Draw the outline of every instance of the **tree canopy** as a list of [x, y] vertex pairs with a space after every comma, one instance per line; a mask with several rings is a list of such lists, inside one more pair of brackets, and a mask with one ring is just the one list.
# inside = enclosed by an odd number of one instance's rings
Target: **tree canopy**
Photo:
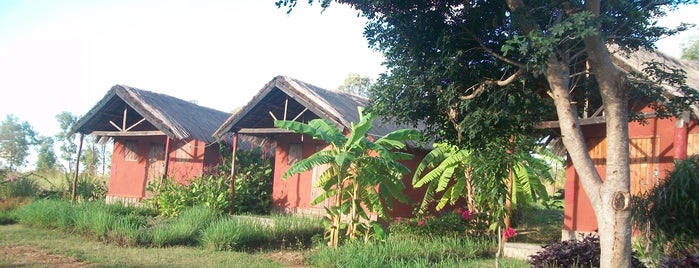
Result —
[[699, 35], [691, 37], [687, 42], [683, 44], [682, 49], [682, 59], [697, 61], [699, 61]]
[[8, 115], [0, 124], [0, 158], [11, 172], [25, 164], [26, 159], [29, 154], [29, 147], [36, 144], [36, 133], [27, 121], [20, 122], [18, 118], [13, 115]]

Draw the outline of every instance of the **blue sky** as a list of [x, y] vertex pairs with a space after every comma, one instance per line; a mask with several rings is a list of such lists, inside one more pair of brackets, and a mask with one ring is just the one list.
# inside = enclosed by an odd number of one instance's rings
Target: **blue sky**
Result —
[[[303, 0], [289, 16], [284, 9], [277, 9], [273, 0], [219, 0], [204, 1], [158, 0], [139, 1], [85, 0], [0, 0], [0, 121], [8, 114], [13, 114], [23, 121], [28, 121], [41, 135], [52, 135], [59, 131], [54, 116], [64, 110], [82, 116], [116, 83], [167, 94], [224, 111], [230, 111], [247, 103], [262, 86], [276, 75], [286, 75], [326, 88], [336, 88], [351, 71], [375, 78], [384, 70], [381, 55], [371, 50], [362, 35], [365, 20], [357, 16], [357, 12], [347, 7], [335, 4], [321, 14], [319, 6], [308, 6]], [[683, 7], [662, 23], [675, 26], [680, 20], [699, 24], [699, 7]], [[699, 30], [694, 29], [680, 37], [659, 42], [659, 49], [676, 57], [680, 55], [680, 45], [690, 34], [699, 35]]]

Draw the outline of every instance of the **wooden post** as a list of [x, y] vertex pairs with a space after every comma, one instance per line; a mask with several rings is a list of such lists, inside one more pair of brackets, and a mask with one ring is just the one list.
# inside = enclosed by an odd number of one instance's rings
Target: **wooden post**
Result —
[[675, 160], [680, 160], [687, 159], [688, 132], [689, 111], [684, 111], [681, 117], [677, 117], [674, 132], [675, 134], [673, 146], [674, 148], [674, 152], [673, 156]]
[[169, 154], [170, 148], [169, 150], [170, 144], [170, 138], [166, 135], [165, 151], [164, 158], [165, 156], [164, 163], [164, 171], [161, 179], [161, 183], [162, 185], [162, 181], [166, 179], [168, 175], [169, 159]]
[[72, 187], [71, 202], [75, 202], [77, 193], [76, 189], [79, 175], [79, 166], [82, 149], [84, 137], [84, 134], [81, 133], [80, 136], [79, 148], [78, 149], [76, 162], [74, 179], [72, 183]]
[[230, 194], [229, 213], [232, 214], [234, 213], [234, 209], [235, 189], [235, 177], [236, 165], [235, 167], [236, 161], [236, 155], [238, 139], [238, 133], [234, 133], [233, 138], [232, 155], [231, 168], [231, 172], [230, 189]]

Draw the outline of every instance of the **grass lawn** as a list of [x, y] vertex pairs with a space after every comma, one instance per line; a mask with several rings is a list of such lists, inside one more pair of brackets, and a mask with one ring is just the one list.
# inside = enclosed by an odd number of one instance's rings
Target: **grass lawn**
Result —
[[[283, 264], [272, 260], [265, 253], [253, 254], [234, 252], [211, 251], [192, 247], [144, 248], [129, 248], [106, 244], [76, 235], [72, 235], [57, 231], [26, 227], [18, 224], [11, 225], [0, 225], [0, 249], [11, 247], [24, 246], [28, 248], [35, 248], [53, 254], [75, 258], [79, 261], [86, 262], [81, 265], [69, 265], [63, 267], [283, 267]], [[0, 254], [0, 267], [11, 267], [18, 265], [12, 262], [13, 257], [6, 254]], [[23, 264], [22, 267], [54, 267], [59, 265], [54, 263], [45, 265], [29, 264]], [[58, 256], [50, 256], [46, 258], [55, 258]]]

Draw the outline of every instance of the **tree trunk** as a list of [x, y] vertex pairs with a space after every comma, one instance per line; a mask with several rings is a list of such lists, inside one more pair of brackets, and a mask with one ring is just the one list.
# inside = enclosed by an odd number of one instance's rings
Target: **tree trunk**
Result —
[[600, 233], [606, 235], [600, 236], [601, 256], [601, 267], [630, 267], [631, 244], [630, 201], [630, 169], [629, 165], [628, 112], [628, 94], [626, 88], [626, 79], [624, 73], [613, 64], [607, 48], [598, 35], [585, 38], [584, 42], [588, 52], [591, 66], [595, 73], [604, 105], [606, 118], [606, 140], [607, 148], [605, 181], [598, 193], [601, 197], [601, 202], [593, 204], [598, 222], [598, 229]]

